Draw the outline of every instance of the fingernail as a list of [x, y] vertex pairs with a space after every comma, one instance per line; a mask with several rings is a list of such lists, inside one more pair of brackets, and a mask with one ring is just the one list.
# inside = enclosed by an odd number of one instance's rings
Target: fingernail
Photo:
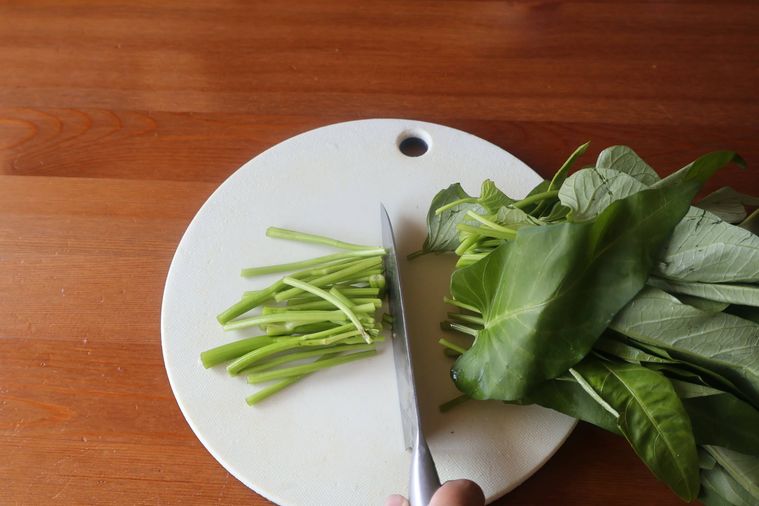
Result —
[[404, 497], [400, 495], [392, 495], [387, 498], [385, 506], [410, 506], [408, 500]]

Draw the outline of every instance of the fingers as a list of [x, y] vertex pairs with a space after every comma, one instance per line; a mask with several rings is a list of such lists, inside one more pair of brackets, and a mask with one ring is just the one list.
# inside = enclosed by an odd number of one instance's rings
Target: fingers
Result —
[[468, 480], [462, 479], [460, 480], [454, 480], [446, 482], [433, 496], [429, 506], [485, 506], [485, 498], [482, 490], [475, 482]]
[[[448, 481], [444, 484], [436, 491], [431, 500], [428, 506], [485, 506], [485, 498], [482, 489], [473, 481], [464, 479]], [[408, 500], [402, 496], [398, 495], [391, 495], [386, 501], [385, 506], [409, 506]]]
[[408, 500], [404, 497], [400, 495], [392, 495], [387, 498], [385, 506], [409, 506]]

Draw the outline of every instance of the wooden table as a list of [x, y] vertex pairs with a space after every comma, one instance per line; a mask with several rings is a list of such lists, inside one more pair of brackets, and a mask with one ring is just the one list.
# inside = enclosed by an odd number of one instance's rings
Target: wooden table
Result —
[[[232, 478], [203, 448], [184, 421], [170, 391], [161, 356], [159, 322], [162, 289], [172, 254], [186, 225], [213, 189], [243, 162], [283, 139], [320, 125], [367, 117], [406, 117], [442, 123], [472, 132], [507, 149], [548, 177], [575, 146], [591, 139], [593, 156], [605, 145], [628, 143], [661, 172], [669, 172], [711, 149], [734, 148], [746, 158], [752, 171], [726, 170], [710, 187], [727, 180], [743, 190], [759, 194], [759, 64], [759, 5], [755, 1], [709, 2], [363, 2], [51, 1], [1, 3], [0, 8], [0, 465], [1, 504], [232, 504], [269, 504]], [[497, 504], [510, 505], [677, 505], [679, 500], [651, 476], [622, 439], [582, 424], [545, 468]]]

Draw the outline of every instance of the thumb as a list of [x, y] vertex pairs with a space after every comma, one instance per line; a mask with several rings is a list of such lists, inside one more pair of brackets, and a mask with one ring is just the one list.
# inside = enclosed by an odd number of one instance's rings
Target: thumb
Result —
[[441, 488], [436, 491], [431, 500], [429, 506], [485, 506], [485, 498], [482, 489], [474, 482], [470, 480], [462, 479], [460, 480], [454, 480], [446, 482]]

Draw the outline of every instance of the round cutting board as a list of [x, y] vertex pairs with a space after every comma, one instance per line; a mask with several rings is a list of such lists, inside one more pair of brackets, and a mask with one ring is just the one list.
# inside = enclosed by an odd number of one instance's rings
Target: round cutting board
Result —
[[[244, 378], [228, 376], [223, 366], [205, 370], [199, 360], [199, 352], [255, 333], [250, 330], [224, 333], [214, 317], [244, 292], [269, 284], [275, 277], [244, 279], [238, 274], [242, 267], [291, 261], [329, 253], [328, 248], [265, 238], [266, 227], [275, 226], [320, 234], [355, 243], [381, 244], [379, 205], [384, 202], [393, 222], [400, 256], [418, 249], [424, 240], [426, 212], [436, 192], [457, 181], [471, 194], [478, 195], [481, 182], [488, 177], [512, 197], [523, 197], [541, 178], [513, 155], [473, 135], [436, 124], [397, 119], [372, 119], [331, 125], [298, 135], [269, 149], [241, 167], [214, 192], [189, 225], [175, 253], [166, 282], [162, 310], [162, 344], [166, 369], [176, 400], [193, 431], [218, 462], [244, 484], [278, 504], [292, 506], [382, 504], [387, 494], [406, 493], [410, 455], [404, 448], [391, 343], [385, 341], [378, 356], [319, 372], [256, 406], [248, 407], [243, 399], [257, 388], [246, 384]], [[439, 324], [447, 312], [441, 298], [446, 294], [454, 257], [432, 255], [401, 263], [411, 344], [426, 435], [442, 481], [465, 477], [479, 482], [489, 502], [509, 491], [535, 472], [560, 446], [575, 426], [575, 420], [548, 409], [471, 401], [441, 415], [436, 406], [458, 395], [449, 378], [450, 359], [445, 357], [436, 341], [442, 336]], [[408, 156], [399, 149], [415, 142], [427, 151], [419, 156]]]

